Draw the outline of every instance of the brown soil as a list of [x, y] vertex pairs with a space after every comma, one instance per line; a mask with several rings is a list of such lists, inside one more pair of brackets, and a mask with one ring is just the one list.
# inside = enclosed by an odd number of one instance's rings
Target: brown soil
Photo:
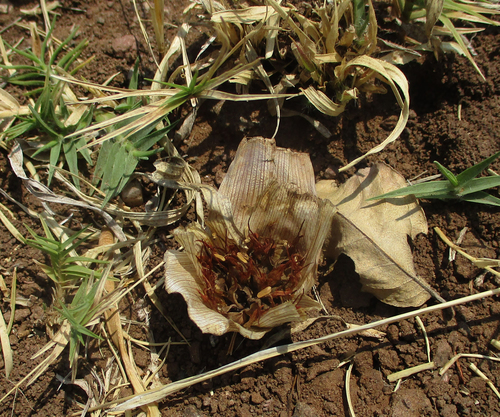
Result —
[[[354, 354], [354, 366], [350, 381], [351, 399], [357, 416], [419, 416], [500, 416], [500, 401], [486, 383], [469, 369], [466, 358], [440, 377], [437, 371], [424, 371], [404, 380], [398, 390], [386, 380], [387, 374], [427, 362], [424, 337], [413, 318], [381, 329], [388, 335], [381, 341], [361, 336], [353, 336], [289, 354], [224, 375], [166, 398], [159, 404], [163, 416], [315, 416], [348, 415], [345, 393], [346, 366], [337, 368], [339, 361]], [[500, 48], [497, 29], [488, 28], [473, 39], [476, 60], [488, 80], [483, 82], [465, 58], [447, 55], [437, 62], [433, 56], [402, 67], [410, 83], [412, 116], [400, 139], [380, 154], [370, 157], [366, 163], [383, 160], [409, 178], [438, 172], [432, 162], [436, 159], [456, 174], [499, 150]], [[462, 246], [476, 257], [499, 258], [500, 209], [462, 202], [422, 201], [431, 231], [413, 242], [417, 271], [447, 300], [494, 288], [499, 284], [490, 274], [477, 281], [482, 272], [461, 256], [449, 263], [447, 248], [432, 229], [438, 226], [453, 240], [465, 226], [469, 228]], [[399, 111], [391, 93], [384, 96], [362, 97], [336, 119], [324, 117], [296, 102], [295, 107], [319, 119], [334, 135], [326, 141], [302, 118], [283, 119], [277, 138], [278, 145], [310, 153], [318, 180], [332, 176], [336, 169], [383, 141], [394, 125]], [[100, 83], [119, 70], [121, 74], [113, 83], [123, 84], [137, 54], [141, 57], [141, 74], [149, 78], [154, 70], [130, 1], [64, 1], [54, 35], [63, 39], [74, 23], [80, 26], [80, 39], [87, 38], [91, 42], [85, 56], [96, 55], [96, 59], [83, 73], [88, 79]], [[7, 286], [11, 287], [13, 267], [18, 267], [18, 296], [28, 300], [27, 307], [18, 306], [10, 339], [14, 354], [14, 370], [9, 380], [0, 379], [0, 396], [31, 371], [41, 359], [29, 359], [50, 340], [46, 332], [50, 317], [51, 283], [32, 260], [44, 260], [41, 254], [18, 243], [6, 229], [0, 226], [0, 269]], [[271, 136], [276, 124], [263, 103], [233, 104], [205, 103], [201, 108], [192, 135], [179, 147], [206, 182], [219, 185], [243, 136]], [[233, 354], [227, 354], [231, 336], [215, 337], [201, 333], [189, 319], [182, 297], [158, 291], [158, 296], [190, 345], [172, 345], [158, 381], [164, 384], [204, 372], [261, 350], [272, 334], [258, 342], [237, 337]], [[459, 307], [454, 317], [440, 312], [423, 316], [433, 359], [440, 366], [456, 353], [495, 354], [489, 340], [499, 337], [500, 301], [494, 297]], [[402, 312], [362, 292], [351, 260], [341, 257], [330, 273], [330, 261], [323, 264], [318, 283], [319, 294], [329, 313], [352, 323], [362, 324]], [[35, 416], [62, 416], [80, 410], [75, 401], [85, 404], [87, 397], [79, 387], [59, 384], [58, 376], [65, 377], [70, 372], [66, 353], [30, 387], [25, 387], [0, 403], [0, 415]], [[135, 321], [128, 332], [135, 338], [144, 339], [148, 329], [138, 310], [145, 308], [156, 341], [182, 340], [140, 290], [122, 302], [122, 315]], [[21, 186], [2, 151], [0, 155], [0, 187], [23, 204], [37, 211], [42, 207]], [[90, 379], [92, 370], [100, 374], [111, 354], [108, 347], [95, 342], [82, 355], [77, 378]], [[338, 321], [322, 321], [293, 337], [293, 341], [326, 335], [344, 328]], [[26, 236], [25, 224], [41, 233], [41, 227], [10, 201], [1, 201], [17, 215], [14, 224]], [[500, 388], [499, 363], [473, 360], [495, 385]], [[0, 15], [0, 27], [4, 27], [19, 16], [19, 7], [32, 8], [35, 1], [16, 2], [9, 15]], [[136, 364], [145, 373], [151, 360], [148, 351], [133, 347]], [[184, 2], [168, 2], [170, 23], [180, 23]], [[28, 33], [16, 27], [1, 34], [10, 44]], [[0, 305], [6, 322], [10, 318], [9, 300], [4, 296]], [[150, 269], [161, 259], [166, 246], [157, 245]], [[190, 42], [199, 42], [203, 34], [195, 28]], [[120, 396], [132, 394], [129, 388], [121, 389]], [[42, 26], [41, 16], [28, 18]], [[167, 34], [171, 40], [176, 29], [169, 29]], [[172, 229], [159, 231], [160, 238]], [[334, 178], [344, 182], [346, 176], [340, 175]], [[278, 343], [290, 341], [289, 335]], [[136, 39], [130, 44], [128, 34]], [[498, 172], [499, 162], [492, 167]]]

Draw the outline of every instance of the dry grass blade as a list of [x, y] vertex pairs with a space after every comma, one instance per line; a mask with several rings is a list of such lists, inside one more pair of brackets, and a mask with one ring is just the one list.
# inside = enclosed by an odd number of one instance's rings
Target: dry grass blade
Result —
[[496, 289], [453, 300], [448, 302], [402, 314], [332, 334], [319, 338], [271, 348], [253, 354], [242, 359], [219, 368], [200, 375], [193, 376], [141, 394], [131, 396], [103, 404], [89, 411], [94, 411], [98, 409], [111, 409], [110, 412], [121, 412], [134, 409], [143, 405], [159, 401], [169, 395], [193, 385], [215, 377], [241, 368], [246, 366], [301, 349], [309, 347], [335, 339], [358, 333], [365, 330], [374, 328], [403, 320], [420, 315], [441, 310], [458, 305], [488, 297], [494, 296], [500, 294], [500, 289]]
[[457, 354], [446, 363], [439, 371], [439, 375], [443, 375], [455, 362], [461, 358], [473, 358], [491, 360], [491, 361], [500, 362], [500, 358], [496, 357], [483, 355], [479, 354]]
[[[1, 209], [0, 211], [0, 219], [7, 229], [19, 242], [24, 243], [24, 239], [22, 235], [19, 231], [5, 215]], [[1, 208], [3, 209], [6, 208], [2, 205], [0, 205]]]
[[351, 361], [348, 368], [346, 372], [345, 379], [346, 379], [345, 383], [345, 387], [346, 399], [348, 405], [349, 415], [351, 417], [355, 417], [354, 407], [353, 406], [351, 397], [350, 382], [352, 370], [354, 365], [354, 361]]
[[163, 57], [161, 62], [155, 74], [154, 80], [151, 87], [151, 91], [160, 90], [163, 86], [160, 81], [165, 81], [169, 66], [169, 62], [172, 57], [178, 53], [181, 47], [181, 38], [186, 36], [187, 32], [185, 26], [183, 25], [179, 28], [178, 32], [172, 41], [169, 48], [167, 52]]
[[390, 382], [394, 382], [403, 378], [406, 378], [414, 374], [424, 371], [428, 370], [432, 370], [436, 368], [436, 366], [434, 362], [428, 362], [423, 364], [412, 367], [398, 372], [393, 373], [387, 376], [388, 381]]
[[[126, 373], [136, 393], [140, 393], [144, 392], [145, 388], [129, 355], [125, 342], [119, 313], [118, 304], [113, 304], [108, 310], [104, 312], [104, 315], [109, 332], [114, 344], [118, 349], [125, 368]], [[157, 406], [153, 404], [146, 405], [148, 415], [152, 417], [160, 415]], [[107, 280], [105, 284], [105, 289], [110, 293], [115, 290], [115, 283], [111, 280]]]
[[500, 394], [498, 390], [493, 383], [476, 365], [472, 363], [470, 363], [469, 368], [474, 372], [482, 379], [485, 381], [499, 399], [500, 399]]
[[492, 268], [492, 266], [498, 266], [498, 260], [488, 259], [479, 259], [472, 256], [466, 253], [463, 249], [456, 245], [450, 240], [447, 237], [441, 230], [441, 229], [435, 226], [434, 230], [443, 241], [452, 249], [459, 253], [474, 264], [476, 267], [484, 269], [489, 272], [498, 277], [500, 277], [500, 273]]
[[[253, 6], [240, 9], [230, 9], [213, 13], [211, 17], [211, 22], [218, 23], [247, 24], [256, 23], [274, 17], [279, 13], [268, 6]], [[281, 10], [286, 14], [291, 9], [280, 5]]]
[[312, 105], [313, 105], [321, 112], [330, 116], [334, 117], [340, 115], [345, 109], [345, 102], [339, 105], [334, 102], [325, 94], [312, 86], [302, 91]]
[[[12, 66], [11, 62], [9, 61], [8, 54], [6, 50], [4, 42], [2, 37], [0, 35], [0, 52], [3, 60], [3, 64], [9, 67]], [[16, 72], [16, 70], [11, 68], [6, 70], [8, 71], [10, 76], [14, 75]]]
[[[135, 212], [126, 210], [119, 206], [108, 202], [105, 207], [105, 211], [115, 216], [119, 216], [134, 221], [138, 222], [143, 225], [147, 225], [156, 227], [169, 225], [181, 219], [187, 211], [196, 197], [196, 191], [192, 188], [184, 184], [199, 184], [201, 180], [196, 170], [186, 166], [180, 178], [180, 182], [176, 181], [159, 180], [155, 174], [152, 175], [144, 174], [144, 176], [159, 185], [177, 189], [182, 188], [185, 194], [186, 202], [181, 206], [174, 209], [166, 209], [150, 212]], [[59, 180], [84, 202], [96, 208], [102, 207], [102, 198], [90, 197], [79, 190], [56, 170], [55, 178]]]
[[17, 266], [15, 266], [13, 271], [12, 278], [12, 286], [10, 294], [10, 304], [11, 316], [9, 320], [9, 322], [7, 326], [7, 335], [10, 335], [14, 322], [15, 316], [16, 307], [17, 291]]
[[425, 31], [428, 38], [430, 38], [432, 31], [442, 12], [444, 4], [444, 0], [431, 0], [426, 3], [426, 16]]
[[487, 81], [483, 73], [473, 58], [471, 53], [465, 44], [461, 35], [457, 31], [455, 27], [449, 18], [444, 15], [440, 15], [440, 19], [444, 26], [451, 32], [455, 39], [458, 43], [463, 53], [469, 60], [472, 64], [481, 77], [482, 81]]
[[34, 196], [44, 202], [49, 202], [72, 205], [74, 206], [88, 208], [100, 214], [117, 237], [120, 240], [125, 241], [126, 238], [122, 230], [110, 215], [101, 209], [81, 202], [67, 197], [58, 195], [54, 193], [48, 188], [39, 182], [29, 178], [26, 175], [23, 168], [23, 155], [22, 150], [19, 144], [16, 144], [9, 155], [9, 160], [14, 172], [23, 182], [28, 191]]
[[408, 81], [402, 72], [395, 66], [387, 62], [367, 56], [359, 56], [350, 61], [346, 64], [340, 66], [338, 75], [341, 80], [345, 79], [347, 72], [355, 67], [359, 66], [364, 67], [375, 72], [376, 77], [380, 77], [384, 82], [389, 84], [394, 94], [401, 109], [401, 112], [397, 123], [390, 135], [381, 143], [373, 148], [364, 155], [356, 159], [340, 169], [341, 172], [346, 170], [352, 167], [368, 156], [381, 151], [387, 146], [397, 139], [405, 127], [409, 116], [409, 100], [410, 102]]
[[[143, 266], [142, 257], [141, 243], [140, 241], [135, 244], [133, 249], [136, 267], [139, 279], [143, 282], [144, 288], [154, 306], [156, 307], [171, 326], [186, 343], [189, 343], [185, 337], [178, 328], [175, 323], [170, 317], [157, 296], [154, 291], [154, 289], [145, 278], [144, 270]], [[159, 266], [161, 266], [165, 263], [162, 261]]]
[[424, 325], [422, 321], [419, 316], [416, 316], [415, 319], [423, 334], [425, 340], [426, 350], [429, 364], [431, 361], [431, 353], [429, 339]]
[[[152, 57], [155, 62], [156, 66], [158, 66], [158, 61], [157, 63], [156, 57], [153, 51], [150, 40], [145, 27], [144, 26], [138, 9], [136, 0], [132, 0], [137, 19], [138, 22], [142, 33], [150, 52], [151, 57]], [[156, 16], [154, 13], [154, 8], [152, 10], [153, 26], [156, 34], [157, 32], [157, 28], [156, 24], [159, 23], [155, 20]], [[155, 5], [156, 7], [157, 0], [155, 0]], [[160, 28], [163, 29], [163, 26]]]
[[[0, 89], [0, 117], [1, 119], [5, 118], [12, 117], [19, 115], [26, 115], [30, 113], [30, 109], [26, 106], [21, 106], [15, 98], [6, 91], [4, 89]], [[1, 39], [0, 42], [1, 45]]]
[[154, 0], [153, 8], [151, 10], [153, 26], [160, 55], [163, 56], [165, 52], [164, 27], [164, 17], [165, 13], [164, 8], [164, 0]]
[[48, 343], [42, 351], [46, 351], [47, 349], [54, 348], [50, 355], [46, 358], [26, 376], [22, 380], [15, 384], [13, 388], [0, 399], [0, 403], [4, 401], [9, 396], [20, 388], [21, 385], [28, 381], [26, 385], [29, 385], [35, 381], [62, 352], [66, 346], [69, 340], [69, 336], [70, 326], [68, 322], [64, 320], [59, 331], [51, 342]]
[[[7, 379], [8, 379], [13, 368], [13, 355], [11, 345], [10, 345], [8, 329], [5, 322], [2, 312], [0, 310], [0, 343], [2, 348], [2, 352], [4, 361], [5, 373]], [[13, 317], [15, 311], [11, 311], [11, 316]]]

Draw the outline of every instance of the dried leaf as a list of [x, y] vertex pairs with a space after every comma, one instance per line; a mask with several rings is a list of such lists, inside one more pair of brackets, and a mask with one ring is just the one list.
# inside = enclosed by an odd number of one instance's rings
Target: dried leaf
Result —
[[361, 281], [363, 290], [371, 293], [385, 303], [401, 307], [420, 306], [432, 295], [439, 299], [441, 298], [416, 274], [410, 248], [407, 241], [407, 236], [414, 238], [420, 233], [427, 233], [427, 225], [424, 213], [414, 198], [410, 196], [399, 199], [381, 200], [375, 203], [367, 202], [369, 198], [406, 185], [405, 179], [398, 173], [384, 164], [378, 163], [370, 168], [360, 170], [344, 184], [337, 189], [333, 181], [321, 181], [316, 185], [319, 197], [328, 199], [337, 206], [338, 212], [332, 223], [331, 241], [326, 251], [327, 256], [336, 257], [343, 252], [353, 260]]

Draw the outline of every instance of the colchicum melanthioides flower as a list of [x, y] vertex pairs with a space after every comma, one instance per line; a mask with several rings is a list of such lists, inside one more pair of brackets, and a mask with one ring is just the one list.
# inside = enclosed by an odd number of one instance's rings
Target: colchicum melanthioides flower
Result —
[[308, 310], [319, 308], [319, 304], [307, 295], [315, 281], [323, 243], [329, 232], [335, 208], [329, 201], [318, 198], [316, 194], [313, 168], [308, 154], [295, 152], [276, 146], [274, 140], [257, 137], [242, 142], [218, 191], [205, 187], [201, 188], [207, 205], [208, 213], [205, 226], [196, 222], [176, 229], [173, 234], [184, 250], [168, 250], [165, 255], [166, 268], [165, 283], [168, 293], [181, 293], [188, 305], [188, 314], [203, 332], [218, 335], [234, 331], [252, 339], [259, 339], [269, 330], [284, 323], [304, 320]]

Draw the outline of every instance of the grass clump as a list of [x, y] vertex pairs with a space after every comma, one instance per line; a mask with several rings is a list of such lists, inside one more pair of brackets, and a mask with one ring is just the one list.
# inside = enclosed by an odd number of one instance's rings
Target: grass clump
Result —
[[90, 238], [90, 235], [80, 238], [86, 231], [87, 227], [76, 232], [65, 241], [61, 241], [55, 238], [46, 223], [42, 219], [42, 224], [46, 237], [37, 235], [32, 229], [25, 225], [32, 237], [33, 238], [26, 238], [25, 243], [30, 246], [41, 251], [50, 257], [50, 265], [42, 264], [37, 262], [47, 276], [51, 279], [55, 286], [54, 297], [56, 303], [64, 303], [65, 297], [68, 291], [75, 287], [82, 279], [88, 279], [93, 276], [98, 278], [102, 275], [84, 264], [93, 263], [104, 264], [106, 261], [76, 255], [75, 250]]
[[55, 238], [46, 223], [42, 219], [42, 224], [46, 237], [37, 235], [33, 230], [26, 226], [32, 237], [24, 240], [26, 244], [41, 251], [49, 256], [50, 264], [37, 263], [54, 284], [53, 307], [55, 311], [59, 313], [59, 326], [66, 321], [70, 327], [68, 338], [70, 348], [69, 356], [70, 360], [70, 366], [73, 370], [73, 380], [76, 375], [79, 347], [85, 344], [84, 337], [102, 339], [98, 335], [87, 328], [100, 309], [99, 302], [99, 288], [102, 292], [102, 280], [106, 278], [101, 272], [86, 265], [93, 264], [104, 264], [108, 262], [78, 255], [75, 250], [89, 239], [91, 235], [80, 238], [86, 232], [87, 227], [76, 232], [63, 242]]
[[[485, 16], [500, 14], [500, 8], [497, 2], [488, 1], [449, 0], [435, 1], [413, 0], [393, 0], [394, 12], [402, 21], [403, 25], [409, 26], [413, 36], [407, 40], [414, 44], [409, 47], [413, 50], [433, 50], [437, 57], [441, 52], [456, 52], [466, 57], [471, 63], [484, 81], [485, 77], [474, 59], [469, 42], [464, 35], [472, 35], [485, 29], [476, 26], [476, 24], [496, 26], [500, 23]], [[423, 32], [419, 35], [417, 30], [412, 30], [412, 27], [423, 26]], [[457, 27], [452, 21], [459, 21], [466, 27]], [[452, 42], [444, 40], [452, 38]]]

